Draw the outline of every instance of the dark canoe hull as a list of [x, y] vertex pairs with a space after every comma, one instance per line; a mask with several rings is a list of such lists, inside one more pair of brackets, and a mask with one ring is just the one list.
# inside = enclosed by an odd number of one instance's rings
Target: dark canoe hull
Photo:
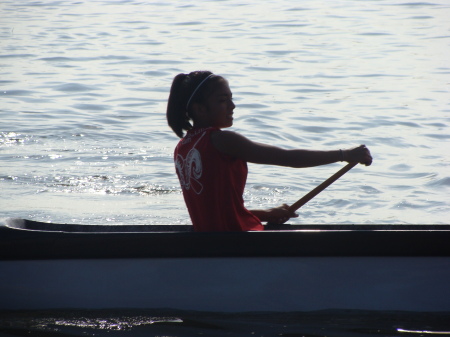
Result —
[[17, 219], [8, 219], [0, 229], [0, 310], [29, 309], [49, 309], [168, 308], [186, 310], [229, 312], [256, 311], [307, 311], [329, 309], [439, 311], [450, 311], [450, 232], [447, 226], [356, 226], [352, 225], [292, 226], [285, 230], [244, 233], [193, 233], [187, 226], [167, 226], [163, 228], [144, 226], [137, 228], [130, 226], [94, 226], [47, 224]]

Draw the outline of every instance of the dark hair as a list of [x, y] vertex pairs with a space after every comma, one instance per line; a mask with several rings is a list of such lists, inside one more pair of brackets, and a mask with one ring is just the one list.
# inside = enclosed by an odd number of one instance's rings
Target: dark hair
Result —
[[[166, 116], [169, 125], [178, 137], [182, 138], [185, 135], [183, 131], [187, 131], [191, 129], [193, 125], [189, 122], [192, 120], [192, 109], [193, 103], [203, 103], [208, 96], [212, 93], [218, 80], [223, 79], [221, 76], [213, 76], [205, 82], [197, 89], [201, 82], [213, 73], [209, 71], [195, 71], [188, 74], [178, 74], [173, 80], [168, 101]], [[190, 98], [189, 107], [187, 104]]]

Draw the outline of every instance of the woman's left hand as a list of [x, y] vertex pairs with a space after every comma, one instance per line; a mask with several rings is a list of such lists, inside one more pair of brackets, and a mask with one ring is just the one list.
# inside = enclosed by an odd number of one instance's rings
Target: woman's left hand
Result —
[[373, 159], [369, 150], [365, 145], [361, 145], [359, 146], [351, 149], [345, 150], [343, 150], [343, 156], [344, 161], [346, 161], [350, 163], [353, 162], [357, 162], [364, 165], [369, 166], [372, 164]]

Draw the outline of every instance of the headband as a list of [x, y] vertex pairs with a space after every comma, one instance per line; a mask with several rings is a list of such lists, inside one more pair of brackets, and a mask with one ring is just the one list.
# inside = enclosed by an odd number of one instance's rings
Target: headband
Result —
[[203, 80], [200, 83], [193, 92], [190, 97], [186, 105], [186, 110], [188, 110], [189, 105], [192, 99], [201, 86], [210, 78], [215, 75], [213, 74], [211, 74], [208, 76]]

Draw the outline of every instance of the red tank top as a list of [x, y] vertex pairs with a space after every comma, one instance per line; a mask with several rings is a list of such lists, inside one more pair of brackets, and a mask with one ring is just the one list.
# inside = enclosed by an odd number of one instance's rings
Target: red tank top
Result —
[[210, 138], [212, 132], [221, 132], [219, 128], [212, 128], [190, 129], [185, 137], [179, 142], [175, 150], [174, 156], [176, 171], [179, 179], [183, 194], [195, 231], [237, 231], [264, 230], [259, 219], [244, 207], [243, 195], [248, 171], [246, 162], [221, 153], [213, 145]]

